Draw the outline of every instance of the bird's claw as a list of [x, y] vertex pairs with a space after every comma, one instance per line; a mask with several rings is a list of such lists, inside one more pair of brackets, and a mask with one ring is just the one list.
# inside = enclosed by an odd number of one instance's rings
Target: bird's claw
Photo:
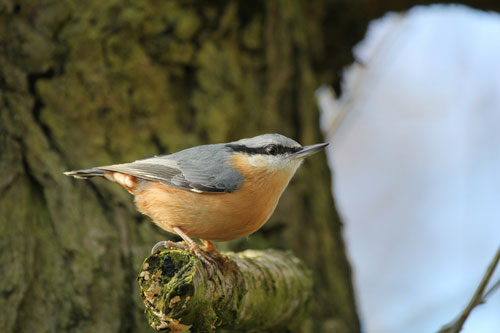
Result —
[[209, 251], [203, 249], [196, 245], [191, 247], [184, 242], [176, 242], [164, 240], [165, 241], [160, 241], [154, 245], [151, 251], [151, 256], [161, 251], [161, 247], [167, 248], [171, 248], [180, 249], [192, 253], [198, 257], [204, 266], [207, 270], [209, 277], [212, 277], [217, 269], [222, 269], [224, 261], [224, 256], [223, 256], [215, 250]]
[[191, 250], [190, 249], [185, 243], [181, 242], [176, 242], [165, 240], [164, 241], [160, 241], [156, 243], [153, 247], [151, 251], [151, 255], [153, 255], [160, 251], [160, 248], [164, 247], [165, 248], [174, 248], [181, 249], [187, 251]]
[[222, 269], [223, 265], [222, 263], [216, 255], [215, 253], [209, 252], [197, 246], [190, 249], [192, 253], [193, 253], [199, 258], [203, 265], [207, 268], [208, 276], [212, 277], [217, 269]]

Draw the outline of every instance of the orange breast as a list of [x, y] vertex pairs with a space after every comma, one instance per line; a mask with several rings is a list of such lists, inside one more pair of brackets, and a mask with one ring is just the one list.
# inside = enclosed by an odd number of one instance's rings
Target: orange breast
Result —
[[249, 235], [259, 229], [269, 218], [273, 212], [283, 191], [286, 187], [295, 170], [290, 170], [269, 172], [250, 166], [244, 156], [234, 155], [233, 166], [246, 176], [241, 188], [231, 193], [212, 194], [208, 193], [197, 193], [174, 188], [157, 182], [149, 182], [149, 186], [144, 186], [142, 191], [135, 196], [136, 205], [141, 212], [151, 217], [156, 224], [167, 231], [173, 232], [172, 227], [179, 227], [190, 237], [219, 241], [225, 241]]

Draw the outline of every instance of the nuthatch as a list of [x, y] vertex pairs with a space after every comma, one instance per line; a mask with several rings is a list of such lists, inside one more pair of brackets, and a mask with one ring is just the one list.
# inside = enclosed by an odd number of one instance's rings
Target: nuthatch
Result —
[[[198, 146], [167, 155], [148, 158], [129, 163], [111, 165], [82, 170], [65, 172], [66, 175], [84, 179], [96, 176], [102, 176], [121, 185], [135, 196], [135, 202], [139, 211], [148, 216], [162, 229], [178, 235], [186, 242], [191, 250], [202, 256], [200, 247], [190, 238], [200, 238], [205, 245], [205, 251], [216, 251], [211, 241], [226, 241], [249, 235], [259, 229], [271, 216], [281, 195], [304, 158], [323, 149], [328, 144], [324, 143], [304, 147], [295, 141], [279, 134], [266, 134], [233, 142]], [[169, 242], [159, 242], [153, 249], [153, 253], [161, 246], [166, 246]]]

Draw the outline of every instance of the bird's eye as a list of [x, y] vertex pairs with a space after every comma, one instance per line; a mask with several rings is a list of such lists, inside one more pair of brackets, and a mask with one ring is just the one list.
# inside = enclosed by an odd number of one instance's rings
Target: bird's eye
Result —
[[265, 149], [268, 154], [272, 155], [276, 155], [278, 152], [278, 147], [275, 145], [272, 144], [267, 146], [266, 147]]

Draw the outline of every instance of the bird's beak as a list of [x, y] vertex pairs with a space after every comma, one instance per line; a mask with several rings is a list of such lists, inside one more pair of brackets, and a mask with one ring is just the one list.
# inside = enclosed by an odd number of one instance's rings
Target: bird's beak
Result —
[[317, 144], [306, 146], [304, 146], [300, 151], [293, 153], [294, 157], [299, 158], [304, 158], [309, 156], [324, 149], [328, 144], [329, 143], [319, 143], [321, 144]]

